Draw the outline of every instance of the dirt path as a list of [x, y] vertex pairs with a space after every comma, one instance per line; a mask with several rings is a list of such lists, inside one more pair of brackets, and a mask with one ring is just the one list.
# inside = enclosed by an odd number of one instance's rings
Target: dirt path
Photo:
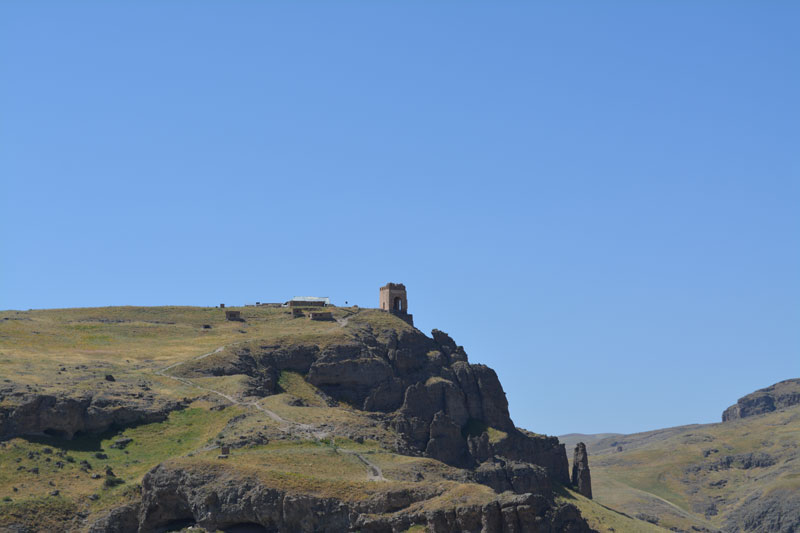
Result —
[[[304, 424], [301, 424], [285, 419], [273, 411], [263, 406], [256, 402], [243, 402], [227, 394], [217, 390], [199, 385], [188, 379], [169, 374], [166, 372], [186, 363], [186, 361], [182, 361], [168, 366], [155, 372], [156, 374], [179, 382], [185, 385], [217, 395], [235, 405], [254, 408], [266, 414], [273, 420], [283, 425], [282, 430], [294, 436], [296, 433], [291, 429], [298, 429], [303, 432], [307, 432], [311, 431], [312, 427]], [[219, 353], [229, 346], [240, 344], [248, 341], [240, 341], [221, 346], [212, 351], [190, 359], [189, 361], [196, 361], [201, 360], [213, 354]]]
[[361, 308], [357, 309], [351, 313], [341, 318], [337, 318], [335, 319], [337, 323], [338, 323], [340, 327], [346, 327], [348, 324], [351, 317], [357, 314], [361, 311]]
[[[262, 412], [281, 425], [280, 430], [291, 436], [318, 441], [329, 436], [329, 432], [317, 430], [314, 426], [286, 419], [255, 401], [241, 401], [223, 392], [196, 384], [188, 379], [171, 375], [166, 372], [185, 364], [186, 360], [168, 366], [160, 370], [155, 371], [156, 375], [177, 381], [187, 386], [220, 396], [232, 404], [244, 407], [250, 407]], [[367, 468], [367, 479], [371, 481], [386, 481], [379, 467], [364, 457], [360, 452], [339, 448], [342, 453], [353, 455]], [[226, 348], [246, 341], [241, 341], [221, 346], [212, 351], [193, 358], [188, 361], [195, 361], [203, 359], [213, 354], [219, 353]], [[350, 315], [342, 319], [345, 323], [339, 322], [343, 328]]]
[[[193, 358], [189, 361], [198, 361], [208, 357], [214, 354], [222, 352], [225, 348], [236, 345], [245, 343], [249, 341], [239, 341], [231, 343], [219, 347], [209, 352]], [[180, 361], [164, 368], [156, 372], [156, 374], [161, 375], [165, 377], [173, 377], [164, 373], [170, 370], [186, 363], [188, 361]]]
[[339, 450], [344, 453], [353, 455], [359, 459], [367, 468], [368, 472], [367, 476], [369, 480], [374, 481], [386, 481], [379, 466], [378, 466], [367, 459], [361, 454], [357, 452], [349, 450], [343, 449]]

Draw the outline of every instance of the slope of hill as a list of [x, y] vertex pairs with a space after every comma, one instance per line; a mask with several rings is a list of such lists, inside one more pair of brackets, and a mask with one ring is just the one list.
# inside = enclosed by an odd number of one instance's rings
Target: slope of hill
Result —
[[612, 433], [591, 434], [573, 433], [572, 434], [560, 435], [559, 437], [559, 441], [564, 444], [567, 450], [572, 450], [579, 442], [583, 442], [589, 448], [595, 443], [601, 440], [606, 439], [611, 437], [622, 436], [622, 434]]
[[196, 525], [210, 531], [247, 527], [254, 531], [590, 531], [577, 509], [586, 509], [599, 531], [622, 531], [620, 523], [648, 526], [570, 494], [566, 452], [558, 440], [514, 428], [500, 383], [491, 368], [469, 363], [465, 352], [447, 334], [434, 330], [432, 339], [387, 312], [332, 307], [333, 321], [311, 321], [274, 308], [241, 308], [242, 321], [228, 321], [221, 309], [178, 307], [156, 308], [108, 308], [0, 312], [0, 531], [156, 532]]
[[681, 531], [772, 532], [792, 533], [800, 529], [800, 404], [764, 414], [715, 424], [685, 426], [630, 435], [618, 435], [589, 441], [594, 498], [598, 502], [633, 516]]

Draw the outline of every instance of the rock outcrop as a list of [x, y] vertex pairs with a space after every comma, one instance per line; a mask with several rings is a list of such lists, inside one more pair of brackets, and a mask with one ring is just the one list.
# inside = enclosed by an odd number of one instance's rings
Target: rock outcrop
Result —
[[123, 397], [104, 393], [84, 393], [77, 395], [72, 395], [68, 392], [53, 394], [41, 394], [21, 392], [9, 389], [0, 391], [0, 401], [5, 398], [9, 401], [0, 407], [0, 439], [5, 439], [20, 435], [41, 435], [45, 434], [70, 439], [79, 432], [101, 432], [113, 426], [127, 426], [139, 423], [157, 422], [164, 420], [171, 411], [182, 407], [182, 403], [144, 395], [140, 398]]
[[796, 490], [786, 489], [781, 489], [767, 492], [757, 491], [742, 502], [727, 518], [725, 531], [733, 533], [776, 533], [795, 533], [800, 522], [800, 495]]
[[[368, 440], [382, 452], [414, 457], [414, 469], [382, 468], [369, 462], [359, 451], [330, 447], [369, 468], [364, 480], [341, 480], [307, 481], [301, 464], [291, 475], [276, 470], [275, 478], [224, 453], [226, 461], [210, 461], [197, 451], [166, 460], [146, 473], [139, 492], [131, 482], [123, 504], [111, 509], [97, 508], [79, 515], [80, 531], [155, 533], [195, 525], [212, 531], [251, 526], [269, 531], [395, 533], [420, 525], [432, 532], [477, 532], [587, 533], [591, 530], [573, 505], [557, 503], [554, 488], [571, 483], [566, 451], [557, 438], [533, 434], [514, 426], [505, 393], [496, 372], [483, 364], [470, 364], [466, 351], [447, 334], [435, 329], [430, 337], [408, 326], [382, 329], [384, 321], [364, 322], [317, 344], [307, 340], [295, 344], [294, 339], [237, 342], [197, 358], [170, 366], [168, 376], [190, 386], [197, 378], [236, 376], [241, 388], [228, 396], [207, 387], [197, 387], [196, 395], [216, 413], [224, 399], [246, 406], [297, 384], [296, 372], [312, 387], [301, 386], [310, 396], [288, 400], [291, 406], [328, 406], [348, 415], [312, 425], [283, 419], [281, 424], [255, 426], [250, 422], [261, 414], [243, 412], [224, 420], [225, 448], [252, 449], [276, 439], [320, 443], [342, 437], [360, 444]], [[6, 381], [0, 387], [0, 442], [14, 437], [47, 435], [68, 440], [90, 433], [167, 420], [171, 411], [185, 408], [193, 399], [177, 401], [144, 384], [132, 385], [124, 370], [92, 374], [86, 387], [35, 388]], [[118, 437], [95, 457], [106, 461], [111, 454], [128, 455], [141, 441]], [[106, 488], [129, 481], [122, 469], [105, 464]], [[79, 462], [87, 479], [101, 480], [102, 466]], [[66, 490], [48, 488], [51, 497], [64, 497]], [[40, 476], [39, 466], [20, 467]], [[78, 531], [64, 521], [63, 531]]]
[[[429, 337], [398, 317], [377, 310], [333, 309], [337, 323], [297, 322], [285, 310], [252, 310], [245, 326], [223, 321], [221, 311], [169, 308], [154, 312], [147, 310], [96, 311], [49, 323], [48, 338], [71, 338], [75, 321], [91, 320], [108, 328], [115, 339], [141, 338], [139, 322], [180, 326], [147, 330], [147, 347], [159, 347], [151, 357], [136, 344], [136, 358], [124, 359], [127, 347], [115, 348], [113, 361], [100, 358], [88, 365], [39, 365], [55, 379], [21, 383], [0, 379], [0, 456], [12, 458], [13, 493], [3, 492], [0, 513], [0, 529], [68, 532], [151, 533], [182, 530], [193, 525], [208, 531], [267, 531], [397, 533], [421, 528], [433, 532], [478, 532], [587, 533], [591, 530], [559, 487], [571, 483], [566, 451], [557, 438], [534, 434], [514, 426], [505, 393], [494, 369], [470, 362], [464, 348], [439, 329]], [[198, 338], [195, 358], [175, 357], [165, 368], [178, 337], [184, 354]], [[153, 427], [127, 431], [125, 427], [156, 422]], [[99, 438], [81, 434], [117, 430]], [[212, 317], [221, 331], [209, 336]], [[151, 334], [168, 336], [151, 345]], [[170, 417], [170, 411], [186, 408], [186, 412]], [[52, 438], [14, 438], [45, 435]], [[64, 513], [52, 513], [60, 504]]]
[[726, 409], [721, 416], [723, 422], [764, 414], [780, 409], [800, 404], [800, 379], [790, 379], [775, 384], [771, 386], [754, 392], [739, 399], [736, 404]]
[[497, 495], [494, 500], [480, 505], [467, 503], [449, 508], [423, 505], [438, 496], [436, 488], [423, 486], [373, 494], [369, 499], [351, 502], [329, 497], [295, 494], [266, 486], [256, 477], [243, 477], [226, 465], [210, 465], [206, 468], [185, 468], [179, 464], [165, 463], [151, 470], [143, 479], [141, 505], [124, 505], [103, 516], [89, 528], [92, 533], [103, 531], [137, 531], [141, 533], [153, 533], [176, 527], [195, 524], [210, 531], [223, 530], [245, 526], [258, 526], [269, 531], [332, 532], [360, 531], [366, 533], [400, 532], [419, 524], [432, 533], [466, 532], [590, 533], [590, 529], [572, 505], [556, 505], [552, 498], [539, 492], [520, 494], [508, 492]]
[[588, 462], [588, 454], [584, 442], [579, 442], [576, 446], [574, 452], [572, 475], [572, 486], [582, 495], [590, 499], [592, 498], [592, 493], [590, 472]]
[[[570, 479], [566, 451], [557, 439], [540, 436], [518, 430], [510, 418], [506, 396], [494, 370], [482, 364], [470, 364], [466, 352], [446, 333], [434, 329], [430, 338], [417, 330], [385, 330], [377, 333], [365, 328], [349, 342], [319, 347], [315, 345], [265, 345], [254, 343], [237, 345], [223, 357], [185, 365], [182, 370], [184, 377], [243, 374], [250, 377], [252, 394], [267, 395], [278, 392], [278, 377], [284, 369], [300, 373], [328, 397], [379, 415], [403, 437], [403, 441], [393, 444], [399, 453], [427, 456], [460, 468], [473, 468], [491, 458], [530, 463], [544, 467], [557, 483], [568, 484]], [[482, 437], [490, 427], [506, 434], [504, 438], [490, 445], [488, 436]]]
[[132, 533], [137, 531], [139, 527], [139, 516], [140, 504], [132, 504], [124, 505], [114, 508], [96, 520], [88, 529], [88, 533]]

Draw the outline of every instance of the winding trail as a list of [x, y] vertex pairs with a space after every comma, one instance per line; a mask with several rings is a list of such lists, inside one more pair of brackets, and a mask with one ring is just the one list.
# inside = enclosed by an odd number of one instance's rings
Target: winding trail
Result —
[[[330, 432], [317, 430], [314, 426], [293, 421], [285, 418], [255, 401], [241, 401], [228, 394], [212, 388], [199, 385], [186, 378], [172, 375], [167, 372], [189, 362], [197, 361], [221, 352], [228, 347], [249, 341], [236, 341], [219, 347], [209, 352], [185, 361], [181, 361], [155, 371], [156, 375], [171, 379], [190, 387], [220, 396], [234, 405], [253, 408], [264, 413], [273, 420], [281, 425], [280, 430], [291, 436], [318, 441], [329, 436]], [[362, 454], [353, 450], [338, 448], [340, 452], [355, 456], [367, 469], [367, 479], [371, 481], [387, 481], [378, 465], [371, 462]], [[341, 327], [345, 327], [350, 317], [358, 313], [360, 309], [341, 319], [336, 319]]]
[[[236, 345], [241, 344], [248, 341], [237, 341], [239, 342], [230, 343], [219, 347], [209, 352], [193, 358], [189, 361], [198, 361], [208, 357], [214, 354], [219, 353], [228, 347]], [[178, 366], [182, 365], [186, 363], [186, 361], [180, 361], [166, 367], [154, 373], [161, 375], [165, 377], [172, 377], [164, 374], [169, 370]]]
[[359, 459], [367, 468], [368, 472], [367, 476], [370, 481], [388, 481], [384, 477], [380, 468], [380, 467], [373, 463], [367, 459], [361, 454], [352, 450], [340, 449], [340, 452], [353, 455]]

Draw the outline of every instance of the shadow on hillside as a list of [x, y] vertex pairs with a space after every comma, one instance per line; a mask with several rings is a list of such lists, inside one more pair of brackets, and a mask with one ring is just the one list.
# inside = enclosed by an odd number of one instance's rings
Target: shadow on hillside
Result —
[[[566, 487], [560, 484], [556, 483], [554, 486], [554, 493], [559, 496], [566, 500], [578, 501], [578, 500], [573, 492]], [[635, 519], [627, 514], [607, 506], [600, 503], [595, 500], [591, 500], [594, 504], [599, 506], [607, 510], [616, 514], [630, 519]]]
[[120, 434], [125, 430], [136, 427], [140, 425], [146, 424], [146, 422], [141, 422], [122, 426], [113, 426], [106, 430], [98, 433], [86, 432], [77, 432], [72, 439], [68, 439], [63, 432], [46, 430], [44, 435], [30, 436], [19, 436], [19, 438], [28, 442], [48, 446], [67, 451], [79, 451], [92, 452], [103, 451], [102, 440], [108, 440]]
[[565, 487], [559, 483], [554, 483], [554, 493], [559, 496], [563, 497], [564, 499], [571, 500], [576, 500], [576, 499], [572, 492]]

